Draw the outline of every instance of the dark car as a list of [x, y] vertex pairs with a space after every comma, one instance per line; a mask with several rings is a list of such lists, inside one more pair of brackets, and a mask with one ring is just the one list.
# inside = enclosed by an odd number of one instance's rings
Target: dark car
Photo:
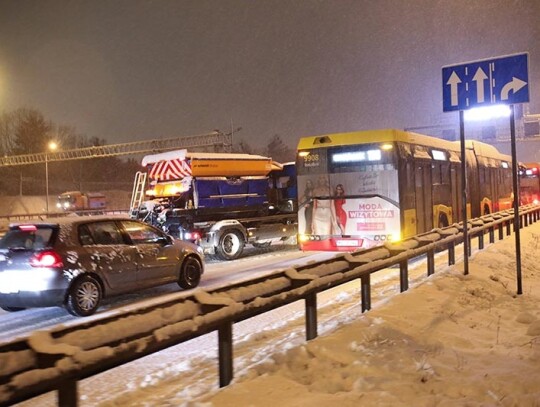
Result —
[[162, 231], [143, 222], [117, 217], [98, 216], [94, 217], [73, 217], [13, 223], [0, 241], [0, 307], [9, 312], [31, 307], [64, 306], [74, 315], [87, 316], [95, 312], [103, 297], [175, 282], [183, 289], [191, 289], [198, 285], [204, 270], [204, 257], [201, 249], [192, 243], [176, 240]]

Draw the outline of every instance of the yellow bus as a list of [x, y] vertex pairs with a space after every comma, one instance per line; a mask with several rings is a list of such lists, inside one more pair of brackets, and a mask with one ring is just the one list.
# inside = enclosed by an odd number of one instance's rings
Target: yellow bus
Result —
[[[443, 227], [460, 221], [462, 217], [460, 143], [394, 129], [385, 129], [304, 137], [300, 139], [297, 151], [298, 218], [299, 244], [302, 250], [347, 251], [375, 246], [388, 241], [397, 241], [439, 227]], [[512, 207], [512, 188], [511, 157], [498, 152], [495, 147], [477, 141], [467, 140], [466, 146], [467, 190], [467, 218], [476, 217]]]

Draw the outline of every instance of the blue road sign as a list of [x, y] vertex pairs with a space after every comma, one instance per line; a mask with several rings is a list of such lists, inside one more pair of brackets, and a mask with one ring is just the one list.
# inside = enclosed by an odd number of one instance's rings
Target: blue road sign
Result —
[[444, 67], [442, 69], [443, 101], [443, 112], [469, 109], [473, 107], [487, 106], [494, 104], [512, 104], [529, 102], [528, 57], [528, 53], [524, 53], [491, 59], [476, 61]]

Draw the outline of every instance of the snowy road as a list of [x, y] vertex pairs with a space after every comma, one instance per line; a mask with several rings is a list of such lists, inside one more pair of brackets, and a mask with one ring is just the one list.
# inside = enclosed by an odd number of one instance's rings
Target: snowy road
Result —
[[[336, 255], [333, 253], [303, 253], [297, 250], [295, 246], [283, 246], [275, 247], [263, 254], [248, 253], [238, 260], [226, 262], [208, 261], [206, 272], [201, 283], [200, 287], [209, 290], [258, 277], [265, 276], [292, 266], [326, 259]], [[70, 325], [79, 322], [80, 318], [70, 315], [65, 309], [58, 307], [30, 309], [14, 313], [10, 313], [0, 310], [0, 343], [28, 334], [35, 330], [46, 329], [58, 324]], [[97, 314], [83, 320], [87, 321], [91, 318], [100, 318], [113, 312], [119, 312], [163, 299], [180, 298], [186, 295], [189, 291], [181, 292], [176, 284], [171, 284], [155, 288], [136, 293], [116, 297], [105, 301]]]

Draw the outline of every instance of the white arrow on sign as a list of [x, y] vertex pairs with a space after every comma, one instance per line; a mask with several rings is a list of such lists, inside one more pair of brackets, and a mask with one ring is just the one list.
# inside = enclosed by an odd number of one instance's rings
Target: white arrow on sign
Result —
[[457, 106], [458, 104], [458, 84], [462, 82], [458, 75], [457, 75], [455, 71], [453, 71], [448, 81], [447, 80], [447, 85], [450, 85], [451, 95], [451, 106]]
[[505, 85], [504, 86], [501, 91], [501, 100], [508, 100], [510, 91], [514, 91], [512, 92], [515, 93], [528, 84], [527, 83], [527, 82], [521, 80], [513, 76], [512, 80]]
[[485, 99], [484, 96], [484, 81], [489, 78], [488, 77], [484, 71], [479, 67], [475, 74], [472, 80], [477, 82], [477, 102], [479, 103], [483, 103]]

